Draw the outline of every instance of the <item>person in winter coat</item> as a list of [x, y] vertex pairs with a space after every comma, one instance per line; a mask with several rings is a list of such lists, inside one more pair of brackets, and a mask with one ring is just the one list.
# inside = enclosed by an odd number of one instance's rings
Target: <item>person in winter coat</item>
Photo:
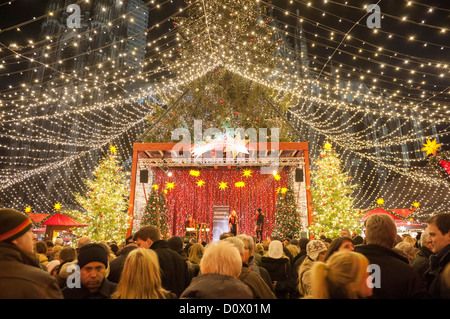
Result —
[[426, 297], [426, 288], [424, 282], [417, 272], [408, 264], [408, 260], [393, 250], [396, 241], [397, 231], [396, 225], [392, 217], [388, 214], [382, 214], [370, 215], [365, 222], [365, 226], [366, 244], [356, 246], [354, 251], [363, 254], [369, 259], [371, 266], [371, 275], [373, 278], [373, 296], [370, 298], [379, 299], [416, 299]]
[[431, 242], [428, 239], [429, 235], [428, 230], [427, 228], [421, 235], [420, 240], [420, 249], [416, 256], [411, 265], [413, 269], [414, 269], [418, 272], [421, 277], [425, 278], [424, 275], [425, 273], [428, 269], [430, 265], [430, 261], [429, 259], [432, 254], [433, 254], [431, 250], [430, 251], [431, 246]]
[[190, 284], [181, 295], [179, 299], [253, 299], [253, 294], [250, 288], [238, 279], [242, 269], [242, 260], [238, 250], [232, 243], [220, 239], [216, 244], [212, 243], [206, 246], [204, 254], [200, 263], [200, 273], [197, 277], [193, 278]]
[[430, 267], [425, 274], [429, 296], [436, 299], [450, 299], [450, 288], [445, 283], [443, 273], [446, 266], [450, 264], [450, 213], [443, 213], [431, 217], [427, 222], [428, 223], [429, 239], [431, 243], [431, 250], [433, 254], [430, 258]]
[[[68, 278], [68, 281], [70, 281], [62, 291], [65, 299], [109, 299], [115, 290], [117, 285], [107, 280], [107, 268], [109, 264], [108, 258], [109, 254], [108, 250], [101, 244], [88, 244], [79, 249], [75, 271], [74, 278], [79, 278], [79, 281]], [[69, 265], [70, 263], [65, 264]]]
[[138, 230], [134, 235], [133, 238], [139, 248], [149, 248], [153, 250], [157, 253], [161, 271], [161, 279], [163, 288], [174, 293], [179, 297], [189, 284], [191, 278], [190, 277], [188, 266], [184, 259], [176, 252], [169, 248], [167, 241], [161, 240], [158, 228], [152, 225], [147, 225]]
[[310, 240], [306, 246], [307, 256], [301, 265], [298, 270], [298, 290], [301, 296], [305, 297], [311, 295], [312, 282], [311, 275], [311, 271], [313, 266], [315, 262], [319, 261], [323, 262], [327, 251], [327, 247], [323, 241], [319, 240]]
[[260, 266], [264, 268], [268, 271], [271, 278], [276, 297], [279, 299], [288, 299], [290, 293], [295, 289], [294, 276], [293, 277], [290, 261], [283, 253], [283, 244], [278, 240], [273, 240], [269, 245], [268, 251], [266, 255], [261, 258]]
[[47, 251], [47, 247], [44, 241], [38, 241], [35, 245], [35, 249], [39, 259], [39, 263], [44, 266], [45, 271], [46, 269], [46, 268], [49, 262], [47, 255], [46, 256]]
[[223, 240], [230, 242], [238, 249], [242, 260], [242, 267], [239, 279], [251, 289], [256, 300], [257, 299], [276, 299], [276, 298], [270, 287], [265, 283], [262, 277], [248, 267], [248, 262], [249, 256], [247, 252], [248, 250], [248, 244], [246, 248], [246, 246], [243, 241], [243, 240], [237, 237], [230, 237]]
[[32, 225], [31, 219], [27, 216], [19, 211], [8, 208], [0, 208], [0, 299], [62, 299], [63, 297], [55, 279], [46, 271], [40, 268], [39, 263], [34, 252]]

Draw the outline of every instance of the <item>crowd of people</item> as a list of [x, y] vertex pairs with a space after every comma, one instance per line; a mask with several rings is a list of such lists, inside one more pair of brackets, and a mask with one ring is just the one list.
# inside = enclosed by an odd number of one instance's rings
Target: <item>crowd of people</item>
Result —
[[0, 212], [0, 298], [67, 299], [364, 299], [368, 298], [383, 299], [446, 299], [450, 297], [450, 213], [435, 215], [427, 221], [428, 226], [418, 240], [408, 235], [398, 236], [395, 221], [387, 214], [370, 215], [365, 222], [365, 238], [353, 236], [346, 230], [342, 230], [338, 238], [297, 239], [271, 238], [266, 241], [255, 241], [255, 237], [244, 234], [224, 233], [216, 243], [197, 243], [194, 238], [186, 242], [178, 235], [164, 240], [155, 226], [144, 226], [122, 243], [108, 242], [94, 242], [88, 237], [79, 238], [75, 248], [60, 242], [34, 242], [31, 220], [24, 214], [13, 209], [3, 208]]

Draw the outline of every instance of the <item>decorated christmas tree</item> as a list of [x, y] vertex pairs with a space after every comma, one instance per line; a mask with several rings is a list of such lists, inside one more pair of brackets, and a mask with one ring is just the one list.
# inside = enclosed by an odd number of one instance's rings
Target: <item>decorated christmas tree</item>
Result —
[[320, 153], [320, 157], [315, 162], [316, 169], [311, 171], [311, 177], [313, 184], [311, 188], [313, 211], [313, 222], [310, 226], [310, 230], [317, 239], [321, 234], [329, 238], [335, 238], [340, 236], [340, 230], [347, 229], [351, 232], [360, 233], [359, 223], [357, 220], [360, 216], [359, 212], [354, 207], [354, 200], [352, 197], [353, 190], [358, 186], [350, 184], [351, 179], [347, 173], [343, 171], [341, 161], [338, 156], [334, 151], [330, 143], [326, 143], [323, 150]]
[[278, 237], [282, 239], [287, 237], [292, 238], [300, 238], [301, 225], [300, 218], [297, 207], [292, 187], [288, 186], [290, 187], [285, 188], [277, 189], [278, 196], [276, 204], [275, 221], [275, 225], [273, 230], [272, 235]]
[[166, 200], [164, 192], [158, 193], [156, 187], [153, 187], [151, 192], [150, 192], [144, 212], [141, 217], [141, 226], [152, 225], [156, 226], [160, 231], [162, 237], [165, 238], [169, 237], [169, 228], [167, 222], [167, 209]]
[[84, 211], [71, 211], [70, 213], [78, 220], [89, 225], [86, 227], [74, 229], [74, 234], [80, 236], [88, 236], [94, 241], [115, 241], [118, 243], [124, 242], [129, 225], [128, 208], [129, 182], [119, 164], [119, 161], [116, 155], [117, 151], [115, 147], [111, 146], [109, 153], [99, 164], [95, 169], [93, 173], [94, 179], [85, 179], [85, 184], [87, 188], [87, 192], [83, 195], [76, 193], [75, 198]]

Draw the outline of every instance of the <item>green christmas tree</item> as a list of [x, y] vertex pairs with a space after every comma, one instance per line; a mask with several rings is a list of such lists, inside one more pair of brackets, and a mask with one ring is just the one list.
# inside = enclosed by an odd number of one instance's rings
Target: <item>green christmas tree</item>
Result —
[[300, 238], [301, 225], [300, 218], [297, 207], [292, 187], [288, 186], [290, 187], [285, 188], [281, 188], [277, 189], [278, 195], [276, 204], [275, 221], [275, 225], [273, 230], [272, 235], [281, 238]]
[[360, 233], [359, 223], [357, 220], [360, 216], [358, 210], [354, 208], [354, 199], [351, 195], [357, 186], [350, 183], [351, 179], [347, 173], [343, 171], [341, 161], [338, 156], [334, 151], [330, 143], [326, 143], [320, 154], [320, 158], [315, 161], [316, 169], [311, 171], [311, 177], [313, 184], [311, 191], [313, 210], [313, 222], [309, 229], [317, 239], [320, 235], [324, 235], [329, 238], [335, 238], [340, 236], [340, 230], [347, 229], [358, 234]]
[[119, 164], [119, 161], [116, 155], [117, 151], [115, 147], [111, 146], [109, 154], [103, 159], [95, 169], [93, 173], [94, 179], [85, 179], [85, 184], [88, 190], [84, 196], [76, 192], [75, 197], [79, 205], [83, 207], [84, 211], [70, 211], [71, 215], [80, 221], [89, 224], [86, 227], [75, 228], [73, 231], [75, 235], [82, 236], [88, 236], [94, 241], [115, 241], [119, 243], [124, 241], [129, 227], [128, 206], [129, 184], [128, 180]]
[[165, 238], [169, 237], [169, 229], [167, 221], [167, 205], [165, 196], [164, 192], [158, 193], [154, 186], [150, 192], [144, 212], [141, 217], [141, 226], [152, 225], [156, 226], [160, 231], [162, 237]]

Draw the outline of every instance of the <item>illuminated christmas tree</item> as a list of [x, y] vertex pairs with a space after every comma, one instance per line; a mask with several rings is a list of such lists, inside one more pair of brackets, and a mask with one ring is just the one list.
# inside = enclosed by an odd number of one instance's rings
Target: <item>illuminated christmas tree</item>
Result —
[[278, 237], [282, 239], [287, 237], [291, 238], [300, 238], [301, 225], [300, 216], [297, 207], [294, 195], [294, 190], [290, 187], [285, 188], [277, 189], [278, 195], [276, 206], [275, 221], [275, 225], [273, 230], [272, 235]]
[[169, 228], [167, 222], [167, 207], [166, 200], [164, 192], [158, 194], [157, 189], [153, 188], [149, 195], [146, 206], [141, 218], [141, 226], [152, 225], [156, 226], [160, 231], [162, 237], [165, 238], [169, 237]]
[[360, 216], [359, 212], [354, 207], [354, 198], [352, 198], [353, 191], [357, 186], [350, 183], [351, 179], [347, 173], [343, 171], [341, 161], [338, 156], [334, 151], [331, 144], [326, 143], [318, 158], [315, 162], [316, 169], [311, 171], [311, 177], [313, 184], [311, 188], [313, 211], [313, 222], [309, 229], [317, 239], [320, 235], [324, 235], [329, 238], [335, 238], [340, 236], [340, 230], [347, 229], [351, 232], [360, 233], [359, 223], [357, 220]]
[[80, 236], [88, 236], [94, 241], [115, 241], [120, 244], [125, 240], [127, 231], [129, 226], [128, 207], [129, 183], [128, 179], [120, 166], [116, 155], [117, 151], [113, 145], [109, 153], [98, 165], [93, 173], [94, 179], [85, 179], [85, 184], [88, 189], [84, 196], [76, 192], [75, 196], [77, 201], [84, 211], [71, 211], [70, 213], [78, 220], [88, 224], [88, 227], [76, 228], [73, 230], [74, 234]]

